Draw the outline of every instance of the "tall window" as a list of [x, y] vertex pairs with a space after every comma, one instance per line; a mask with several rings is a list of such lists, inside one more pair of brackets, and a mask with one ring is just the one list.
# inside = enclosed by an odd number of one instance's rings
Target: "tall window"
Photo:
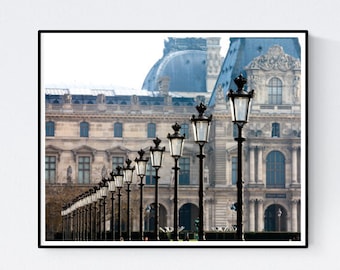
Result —
[[285, 186], [285, 160], [284, 156], [281, 152], [277, 151], [273, 151], [268, 154], [266, 161], [266, 186], [269, 188], [284, 188]]
[[179, 175], [179, 184], [182, 185], [189, 185], [190, 183], [190, 158], [183, 158], [179, 159], [179, 168], [180, 166]]
[[154, 177], [155, 173], [155, 169], [152, 167], [150, 159], [148, 163], [147, 162], [147, 167], [145, 179], [145, 184], [150, 185], [154, 185], [155, 183], [155, 179]]
[[49, 121], [47, 122], [46, 123], [46, 136], [54, 136], [55, 130], [55, 123], [53, 121]]
[[119, 166], [123, 168], [124, 164], [124, 157], [119, 157], [116, 156], [112, 157], [112, 170], [115, 171], [117, 166]]
[[114, 137], [122, 137], [123, 128], [122, 127], [122, 123], [117, 122], [115, 123], [114, 124]]
[[152, 123], [148, 123], [147, 130], [147, 137], [150, 138], [155, 138], [156, 136], [156, 124]]
[[184, 123], [184, 124], [181, 125], [180, 133], [181, 135], [185, 135], [185, 138], [188, 139], [189, 137], [189, 125]]
[[48, 183], [55, 183], [56, 179], [56, 157], [54, 156], [46, 156], [45, 159], [45, 182]]
[[86, 122], [81, 122], [80, 125], [80, 137], [89, 137], [89, 124]]
[[280, 124], [278, 123], [272, 123], [272, 137], [280, 137]]
[[232, 185], [236, 185], [237, 183], [237, 157], [232, 157]]
[[269, 81], [268, 90], [268, 96], [269, 104], [278, 105], [278, 104], [282, 104], [282, 83], [280, 79], [274, 77]]
[[237, 124], [233, 124], [233, 136], [234, 138], [238, 137], [238, 125]]
[[78, 183], [81, 184], [89, 184], [90, 182], [90, 157], [86, 156], [79, 156], [78, 159]]

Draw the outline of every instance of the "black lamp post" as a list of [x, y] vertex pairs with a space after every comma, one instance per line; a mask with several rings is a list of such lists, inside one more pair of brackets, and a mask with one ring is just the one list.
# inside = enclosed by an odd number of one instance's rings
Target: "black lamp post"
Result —
[[127, 166], [123, 168], [124, 181], [127, 185], [127, 227], [127, 240], [129, 241], [131, 240], [130, 223], [130, 186], [133, 180], [133, 173], [135, 169], [135, 166], [131, 167], [131, 162], [133, 162], [129, 159], [127, 159], [126, 162]]
[[100, 181], [98, 185], [99, 187], [96, 193], [97, 193], [99, 213], [98, 214], [99, 216], [98, 220], [98, 224], [99, 230], [98, 228], [99, 234], [99, 240], [102, 240], [102, 202], [103, 198], [102, 197], [101, 190], [103, 183], [101, 182]]
[[175, 164], [174, 168], [173, 166], [175, 179], [174, 180], [174, 224], [173, 239], [174, 241], [178, 241], [178, 170], [179, 172], [178, 161], [181, 156], [182, 156], [184, 143], [185, 134], [183, 135], [180, 134], [179, 131], [181, 127], [178, 123], [175, 123], [172, 127], [174, 131], [174, 132], [171, 136], [169, 133], [167, 137], [169, 140], [170, 155], [174, 158]]
[[232, 122], [237, 125], [238, 129], [238, 137], [234, 139], [238, 142], [238, 150], [237, 173], [237, 240], [243, 240], [242, 215], [243, 203], [242, 186], [243, 188], [242, 177], [242, 144], [245, 139], [246, 138], [242, 138], [242, 129], [244, 125], [248, 122], [250, 109], [254, 93], [254, 89], [249, 92], [245, 91], [243, 88], [247, 81], [244, 77], [240, 74], [234, 81], [238, 88], [236, 92], [232, 90], [229, 91], [228, 96], [230, 103], [231, 114], [232, 118]]
[[111, 213], [110, 230], [112, 235], [112, 239], [110, 240], [114, 241], [115, 239], [115, 235], [114, 222], [115, 222], [114, 218], [115, 214], [114, 209], [114, 199], [115, 189], [116, 187], [114, 179], [114, 175], [113, 171], [109, 174], [111, 175], [111, 179], [109, 179], [108, 184], [108, 190], [111, 194]]
[[92, 222], [92, 207], [93, 197], [94, 189], [90, 189], [88, 195], [87, 200], [89, 211], [89, 218], [88, 225], [89, 223], [88, 234], [88, 240], [92, 240], [93, 239], [92, 236], [92, 229], [93, 231]]
[[106, 199], [108, 192], [108, 184], [106, 179], [104, 177], [102, 180], [102, 184], [100, 189], [100, 193], [103, 201], [103, 228], [104, 240], [106, 240], [106, 207], [105, 208], [106, 203]]
[[116, 187], [118, 190], [118, 236], [120, 239], [121, 235], [121, 191], [123, 184], [123, 178], [122, 167], [118, 166], [116, 168], [116, 174], [114, 174], [114, 178]]
[[156, 147], [150, 147], [151, 159], [151, 163], [153, 168], [155, 168], [156, 175], [155, 176], [155, 211], [154, 230], [155, 230], [154, 234], [154, 238], [155, 240], [159, 240], [159, 211], [158, 192], [158, 188], [159, 180], [158, 171], [162, 164], [164, 151], [165, 151], [165, 147], [160, 148], [159, 145], [161, 141], [158, 137], [154, 140], [153, 141]]
[[198, 235], [200, 241], [204, 240], [204, 220], [203, 191], [203, 159], [206, 157], [203, 153], [203, 149], [204, 145], [208, 142], [210, 127], [211, 122], [212, 118], [212, 114], [208, 117], [203, 115], [207, 108], [202, 102], [201, 102], [196, 108], [199, 114], [197, 118], [194, 114], [191, 119], [194, 134], [194, 138], [195, 142], [199, 145], [200, 152], [197, 156], [199, 159], [199, 214]]
[[139, 158], [136, 158], [135, 161], [137, 165], [137, 174], [140, 178], [140, 218], [139, 222], [140, 234], [140, 240], [143, 240], [143, 209], [143, 188], [144, 184], [143, 183], [143, 179], [146, 174], [146, 170], [148, 159], [149, 158], [143, 158], [145, 152], [142, 148], [139, 152], [138, 150]]
[[91, 239], [93, 240], [97, 240], [97, 231], [98, 233], [97, 226], [97, 208], [98, 194], [97, 192], [99, 188], [97, 187], [99, 186], [94, 186], [93, 188], [92, 199], [93, 204], [94, 202], [93, 213], [93, 223], [92, 234]]

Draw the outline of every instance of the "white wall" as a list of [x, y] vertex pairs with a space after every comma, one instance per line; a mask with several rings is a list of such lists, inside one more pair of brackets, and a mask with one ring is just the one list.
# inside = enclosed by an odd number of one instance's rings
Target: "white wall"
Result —
[[[187, 1], [131, 0], [118, 1], [98, 0], [51, 1], [37, 0], [27, 1], [5, 0], [1, 2], [0, 17], [0, 76], [2, 100], [0, 117], [2, 125], [0, 145], [2, 156], [0, 170], [2, 184], [0, 224], [1, 237], [0, 241], [1, 269], [89, 269], [107, 267], [127, 269], [179, 269], [188, 268], [193, 269], [216, 268], [237, 269], [322, 269], [327, 263], [333, 269], [339, 268], [338, 253], [340, 242], [340, 235], [337, 228], [340, 181], [336, 171], [340, 147], [338, 117], [340, 109], [338, 102], [339, 89], [336, 80], [339, 76], [338, 67], [340, 55], [340, 35], [338, 29], [339, 21], [337, 1], [296, 0], [276, 1], [261, 0], [229, 1], [213, 1], [191, 0]], [[157, 249], [125, 250], [99, 249], [38, 249], [38, 168], [38, 137], [37, 54], [38, 30], [53, 30], [89, 29], [110, 29], [169, 29], [212, 30], [216, 29], [237, 30], [309, 30], [309, 117], [309, 248], [305, 249]]]

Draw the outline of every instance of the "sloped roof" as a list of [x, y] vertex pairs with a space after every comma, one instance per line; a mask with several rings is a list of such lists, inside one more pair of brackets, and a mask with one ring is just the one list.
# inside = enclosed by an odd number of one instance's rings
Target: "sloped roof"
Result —
[[209, 106], [214, 106], [218, 87], [221, 84], [224, 98], [229, 90], [230, 89], [237, 89], [237, 88], [233, 80], [242, 73], [244, 76], [246, 75], [245, 68], [253, 59], [267, 53], [270, 48], [276, 45], [281, 46], [286, 54], [290, 55], [295, 58], [301, 59], [301, 48], [297, 38], [230, 38], [230, 44], [229, 49], [222, 66], [221, 71], [217, 80], [209, 102]]

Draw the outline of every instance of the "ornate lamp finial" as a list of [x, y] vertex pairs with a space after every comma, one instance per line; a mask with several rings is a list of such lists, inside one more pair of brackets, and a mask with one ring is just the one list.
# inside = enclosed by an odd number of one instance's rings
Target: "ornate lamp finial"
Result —
[[243, 90], [243, 86], [247, 83], [247, 79], [242, 76], [244, 75], [240, 74], [237, 78], [234, 79], [234, 81], [238, 88], [237, 91], [241, 91]]

